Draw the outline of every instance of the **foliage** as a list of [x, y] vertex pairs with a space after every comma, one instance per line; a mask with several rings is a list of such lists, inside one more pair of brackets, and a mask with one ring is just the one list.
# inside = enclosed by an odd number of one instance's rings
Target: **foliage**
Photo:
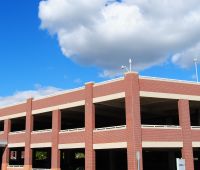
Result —
[[46, 160], [48, 156], [47, 157], [48, 153], [44, 151], [36, 151], [35, 156], [37, 161], [38, 160]]
[[81, 159], [85, 158], [85, 154], [80, 152], [76, 152], [78, 153], [75, 153], [75, 159]]

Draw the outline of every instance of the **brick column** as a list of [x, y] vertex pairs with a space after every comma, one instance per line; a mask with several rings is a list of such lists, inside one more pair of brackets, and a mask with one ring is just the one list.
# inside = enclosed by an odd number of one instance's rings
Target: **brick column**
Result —
[[32, 98], [31, 98], [27, 100], [26, 113], [26, 128], [25, 145], [25, 152], [24, 169], [27, 170], [31, 170], [32, 168], [32, 149], [30, 148], [31, 142], [31, 134], [33, 127], [32, 109]]
[[[2, 161], [2, 170], [7, 170], [7, 168], [9, 161], [9, 148], [6, 146], [3, 152]], [[8, 143], [8, 135], [10, 131], [11, 125], [11, 121], [9, 120], [4, 120], [4, 138]]]
[[52, 148], [51, 152], [52, 150], [51, 165], [51, 169], [54, 170], [60, 170], [60, 150], [58, 149], [59, 139], [59, 132], [61, 128], [61, 114], [60, 110], [55, 110], [54, 112], [53, 110], [52, 121]]
[[126, 119], [126, 124], [128, 133], [127, 138], [127, 148], [128, 166], [128, 170], [136, 170], [138, 169], [137, 162], [136, 153], [139, 152], [140, 154], [140, 170], [144, 169], [143, 168], [142, 165], [142, 143], [141, 128], [141, 124], [140, 105], [139, 84], [139, 78], [137, 73], [130, 72], [132, 73], [127, 73], [125, 76], [125, 91]]
[[85, 86], [85, 169], [88, 170], [95, 170], [95, 152], [93, 149], [93, 130], [95, 127], [95, 110], [93, 102], [93, 83], [87, 83]]
[[182, 157], [185, 159], [186, 163], [186, 170], [194, 170], [193, 153], [191, 133], [190, 120], [190, 116], [189, 101], [187, 100], [179, 100], [178, 103], [179, 115], [179, 119], [180, 125], [182, 129], [183, 146], [182, 151]]

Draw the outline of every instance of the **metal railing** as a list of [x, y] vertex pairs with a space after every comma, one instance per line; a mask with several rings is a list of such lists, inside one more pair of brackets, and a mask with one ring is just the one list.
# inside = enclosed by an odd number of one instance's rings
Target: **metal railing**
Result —
[[126, 129], [126, 125], [121, 125], [119, 126], [104, 127], [100, 128], [95, 128], [94, 131], [104, 131], [113, 130]]
[[80, 132], [85, 131], [85, 128], [74, 128], [72, 129], [68, 129], [62, 130], [61, 129], [59, 133], [63, 133], [76, 132]]
[[23, 168], [25, 166], [23, 165], [8, 165], [8, 168]]
[[113, 82], [119, 81], [124, 79], [124, 77], [118, 77], [120, 78], [110, 79], [112, 80], [107, 80], [102, 82], [96, 83], [95, 82], [94, 87], [102, 85]]
[[51, 169], [39, 168], [32, 168], [32, 170], [51, 170]]
[[43, 130], [36, 130], [31, 132], [32, 134], [43, 133], [52, 132], [52, 129], [45, 129]]
[[191, 129], [200, 129], [200, 126], [191, 126]]
[[176, 129], [180, 128], [180, 126], [174, 125], [142, 125], [142, 128], [163, 128], [167, 129], [171, 128]]
[[19, 134], [27, 132], [24, 130], [20, 130], [22, 131], [17, 131], [9, 132], [9, 135], [15, 134]]

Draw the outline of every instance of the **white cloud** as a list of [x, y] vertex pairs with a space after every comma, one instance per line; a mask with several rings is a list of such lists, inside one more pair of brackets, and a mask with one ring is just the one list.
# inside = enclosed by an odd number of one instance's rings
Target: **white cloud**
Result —
[[83, 81], [79, 78], [78, 78], [74, 80], [74, 83], [79, 84], [83, 83], [81, 82]]
[[177, 64], [184, 68], [186, 68], [194, 64], [194, 58], [196, 58], [199, 62], [200, 60], [200, 42], [196, 45], [186, 49], [179, 53], [175, 54], [172, 58], [172, 62]]
[[[180, 64], [180, 60], [182, 60], [181, 66], [188, 65], [185, 58], [189, 58], [194, 56], [187, 57], [181, 54], [187, 49], [191, 49], [200, 50], [196, 46], [200, 41], [200, 5], [199, 0], [162, 0], [125, 0], [121, 3], [116, 2], [105, 6], [107, 0], [47, 0], [40, 2], [39, 11], [39, 17], [41, 20], [41, 28], [46, 29], [50, 32], [56, 34], [62, 51], [65, 56], [70, 58], [78, 63], [85, 65], [95, 65], [103, 68], [106, 75], [110, 72], [112, 74], [123, 64], [127, 62], [130, 57], [134, 59], [134, 69], [139, 70], [147, 68], [157, 64], [161, 64], [173, 54], [172, 61], [176, 64]], [[175, 59], [177, 55], [179, 55], [179, 59]]]
[[41, 87], [43, 86], [36, 84], [38, 85], [35, 85], [36, 90], [19, 91], [15, 92], [13, 95], [4, 97], [0, 96], [0, 106], [5, 106], [10, 105], [21, 102], [25, 101], [29, 98], [36, 98], [45, 96], [53, 94], [62, 90], [63, 89], [61, 89], [54, 87], [49, 86], [47, 87]]
[[123, 70], [125, 69], [121, 70], [123, 69], [119, 70], [104, 70], [103, 72], [99, 73], [99, 77], [104, 78], [108, 78], [119, 77], [120, 76], [128, 70]]

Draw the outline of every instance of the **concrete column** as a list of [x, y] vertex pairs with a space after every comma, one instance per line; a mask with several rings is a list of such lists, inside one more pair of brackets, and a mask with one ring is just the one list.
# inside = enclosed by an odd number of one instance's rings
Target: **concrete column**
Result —
[[33, 125], [32, 110], [32, 98], [31, 98], [27, 100], [26, 113], [26, 128], [25, 145], [25, 151], [24, 168], [26, 170], [31, 170], [32, 168], [32, 149], [30, 148], [31, 142], [31, 133], [33, 129]]
[[140, 154], [140, 170], [144, 169], [143, 168], [142, 159], [142, 143], [141, 128], [141, 124], [140, 105], [139, 84], [139, 78], [137, 73], [130, 72], [125, 75], [125, 96], [126, 110], [126, 124], [128, 133], [127, 138], [127, 150], [128, 166], [128, 170], [138, 170], [136, 154], [138, 151]]
[[[4, 170], [7, 170], [7, 167], [9, 163], [9, 148], [6, 146], [3, 152], [2, 159], [2, 166], [1, 164], [2, 168], [0, 169]], [[7, 142], [8, 140], [8, 135], [10, 131], [11, 125], [11, 121], [9, 120], [4, 120], [4, 136], [5, 134], [4, 138]]]
[[192, 139], [190, 123], [190, 116], [189, 101], [187, 100], [182, 100], [182, 99], [178, 101], [179, 115], [180, 127], [181, 125], [182, 131], [183, 144], [182, 153], [182, 157], [185, 159], [186, 163], [186, 170], [194, 170], [193, 153], [192, 143]]
[[87, 83], [85, 86], [85, 169], [88, 170], [95, 170], [95, 152], [93, 149], [93, 130], [95, 127], [95, 110], [93, 102], [93, 83]]
[[59, 132], [61, 128], [61, 114], [60, 110], [55, 110], [54, 112], [53, 110], [52, 121], [52, 152], [51, 156], [52, 154], [51, 163], [51, 169], [54, 170], [60, 170], [60, 150], [58, 149], [59, 139]]

